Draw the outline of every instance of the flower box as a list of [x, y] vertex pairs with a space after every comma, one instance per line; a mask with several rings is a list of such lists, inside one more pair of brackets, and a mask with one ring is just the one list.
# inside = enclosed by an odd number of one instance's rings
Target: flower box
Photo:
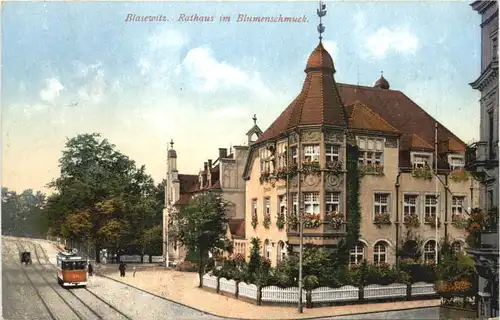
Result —
[[261, 184], [265, 182], [269, 181], [269, 180], [271, 176], [270, 172], [268, 171], [265, 171], [261, 172], [259, 180]]
[[467, 172], [463, 169], [459, 169], [461, 170], [455, 170], [451, 172], [449, 176], [452, 181], [459, 183], [464, 182], [469, 180], [469, 176]]
[[306, 174], [317, 174], [321, 172], [321, 168], [320, 167], [319, 162], [315, 161], [304, 161], [302, 164], [302, 171]]
[[266, 229], [270, 229], [269, 228], [271, 224], [271, 215], [266, 213], [265, 212], [263, 221], [263, 225]]
[[374, 220], [374, 224], [379, 225], [377, 226], [386, 225], [390, 225], [391, 223], [390, 214], [388, 213], [379, 213], [375, 215]]
[[463, 229], [467, 227], [468, 221], [462, 214], [452, 214], [452, 223], [459, 229]]
[[420, 223], [418, 215], [414, 213], [412, 213], [404, 216], [404, 223], [406, 227], [411, 228], [416, 228], [420, 227]]
[[335, 175], [338, 175], [342, 173], [343, 171], [343, 165], [342, 161], [327, 161], [324, 167]]
[[258, 220], [257, 215], [252, 215], [251, 225], [255, 230], [258, 224]]
[[304, 216], [303, 224], [304, 228], [312, 229], [321, 227], [320, 226], [321, 222], [319, 214], [317, 214], [305, 213]]
[[327, 218], [329, 218], [329, 224], [330, 224], [332, 228], [336, 230], [341, 228], [342, 224], [345, 223], [345, 216], [341, 213], [331, 211], [333, 212], [328, 212], [326, 215]]
[[281, 213], [280, 212], [277, 216], [276, 220], [276, 224], [279, 230], [282, 230], [285, 226], [285, 214]]
[[433, 175], [431, 170], [429, 166], [422, 168], [416, 168], [418, 167], [413, 168], [412, 175], [414, 178], [426, 180], [432, 180], [432, 177]]
[[293, 214], [288, 215], [286, 223], [289, 229], [293, 229], [293, 230], [297, 229], [299, 223], [298, 220], [297, 214], [291, 213]]
[[384, 166], [380, 164], [359, 164], [358, 167], [358, 169], [361, 175], [384, 175]]
[[434, 216], [425, 216], [425, 220], [424, 218], [425, 223], [431, 225], [431, 227], [436, 228], [436, 227], [440, 227], [441, 223], [439, 216], [437, 219], [437, 224], [436, 221], [436, 217]]

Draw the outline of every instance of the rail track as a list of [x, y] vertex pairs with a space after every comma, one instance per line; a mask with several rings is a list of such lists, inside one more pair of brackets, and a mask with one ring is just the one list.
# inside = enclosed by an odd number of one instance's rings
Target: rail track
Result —
[[[123, 319], [132, 320], [132, 318], [122, 312], [117, 308], [106, 301], [87, 288], [83, 288], [83, 291], [88, 292], [95, 302], [102, 305], [95, 309], [88, 301], [84, 301], [78, 294], [69, 289], [65, 290], [60, 285], [56, 284], [57, 276], [46, 275], [48, 270], [55, 272], [56, 267], [51, 264], [46, 253], [39, 244], [23, 240], [22, 244], [17, 241], [12, 241], [16, 245], [18, 252], [28, 251], [32, 252], [32, 262], [34, 257], [38, 263], [32, 263], [33, 268], [31, 268], [34, 272], [27, 272], [24, 266], [16, 259], [16, 263], [20, 268], [34, 289], [38, 297], [49, 314], [51, 320], [61, 319], [61, 315], [52, 308], [47, 298], [35, 284], [32, 277], [34, 273], [43, 280], [43, 281], [57, 296], [59, 301], [62, 301], [63, 305], [68, 307], [77, 319], [81, 320], [96, 319], [102, 320], [110, 318], [109, 314], [105, 315], [99, 314], [96, 310], [103, 306], [112, 310], [115, 314], [113, 319]], [[4, 240], [3, 245], [7, 252], [12, 252], [6, 245]], [[64, 314], [64, 319], [68, 319], [68, 314]], [[39, 259], [45, 260], [45, 264]], [[75, 303], [75, 299], [79, 302]], [[81, 305], [75, 307], [79, 303]]]

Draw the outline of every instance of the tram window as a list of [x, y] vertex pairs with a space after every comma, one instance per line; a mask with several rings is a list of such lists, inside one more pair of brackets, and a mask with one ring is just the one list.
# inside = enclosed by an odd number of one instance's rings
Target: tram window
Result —
[[84, 270], [86, 265], [87, 264], [83, 261], [72, 261], [68, 262], [63, 262], [63, 269], [66, 270]]

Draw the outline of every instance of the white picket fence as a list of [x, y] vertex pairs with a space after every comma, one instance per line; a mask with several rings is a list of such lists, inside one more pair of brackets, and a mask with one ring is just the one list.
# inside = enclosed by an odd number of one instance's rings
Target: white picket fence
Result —
[[[299, 287], [280, 288], [276, 286], [268, 286], [262, 288], [261, 291], [262, 294], [261, 298], [263, 302], [284, 303], [289, 303], [298, 301], [299, 297]], [[302, 301], [306, 303], [306, 291], [302, 289]]]
[[[121, 256], [120, 257], [120, 261], [126, 262], [129, 263], [140, 263], [141, 261], [141, 256], [139, 255], [123, 255]], [[152, 256], [152, 263], [157, 263], [163, 261], [163, 257], [161, 256]], [[145, 263], [149, 263], [149, 255], [144, 255], [143, 262]]]
[[345, 301], [353, 301], [359, 299], [359, 288], [350, 285], [346, 285], [339, 288], [321, 287], [312, 290], [311, 293], [312, 294], [311, 298], [313, 302], [322, 302]]
[[434, 284], [430, 283], [420, 282], [418, 282], [411, 285], [411, 294], [412, 296], [431, 295], [436, 294], [436, 292]]
[[253, 284], [248, 284], [244, 282], [239, 282], [238, 285], [238, 295], [241, 296], [245, 297], [250, 299], [257, 300], [257, 286]]
[[407, 295], [407, 285], [403, 284], [394, 283], [389, 285], [380, 285], [374, 284], [364, 287], [364, 299], [375, 299], [386, 298], [399, 297], [403, 297]]
[[[350, 285], [346, 285], [338, 288], [324, 287], [319, 287], [311, 290], [311, 303], [327, 303], [347, 301], [355, 301], [359, 300], [360, 288]], [[406, 284], [395, 283], [387, 285], [370, 284], [364, 287], [363, 292], [364, 299], [381, 299], [402, 298], [406, 297], [408, 288]], [[281, 288], [276, 286], [267, 286], [261, 288], [261, 301], [269, 303], [296, 303], [299, 297], [299, 291], [298, 287]], [[258, 297], [258, 288], [256, 285], [243, 282], [236, 283], [236, 280], [228, 280], [225, 278], [219, 278], [219, 291], [236, 295], [236, 288], [238, 288], [238, 296], [245, 297], [256, 301]], [[436, 294], [434, 284], [430, 283], [419, 282], [411, 285], [411, 296], [428, 296]], [[203, 286], [208, 288], [217, 289], [217, 277], [206, 273], [203, 277]], [[303, 290], [302, 296], [302, 300], [305, 304], [307, 300], [306, 290]]]

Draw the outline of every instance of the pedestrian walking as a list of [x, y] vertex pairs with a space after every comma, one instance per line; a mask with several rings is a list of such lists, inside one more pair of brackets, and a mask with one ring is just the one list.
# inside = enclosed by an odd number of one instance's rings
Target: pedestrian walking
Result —
[[93, 267], [90, 261], [88, 264], [88, 272], [89, 276], [93, 276]]
[[133, 269], [133, 277], [135, 277], [136, 271], [136, 267], [134, 264]]
[[123, 261], [121, 261], [119, 267], [120, 273], [120, 277], [125, 277], [126, 263], [125, 265]]

